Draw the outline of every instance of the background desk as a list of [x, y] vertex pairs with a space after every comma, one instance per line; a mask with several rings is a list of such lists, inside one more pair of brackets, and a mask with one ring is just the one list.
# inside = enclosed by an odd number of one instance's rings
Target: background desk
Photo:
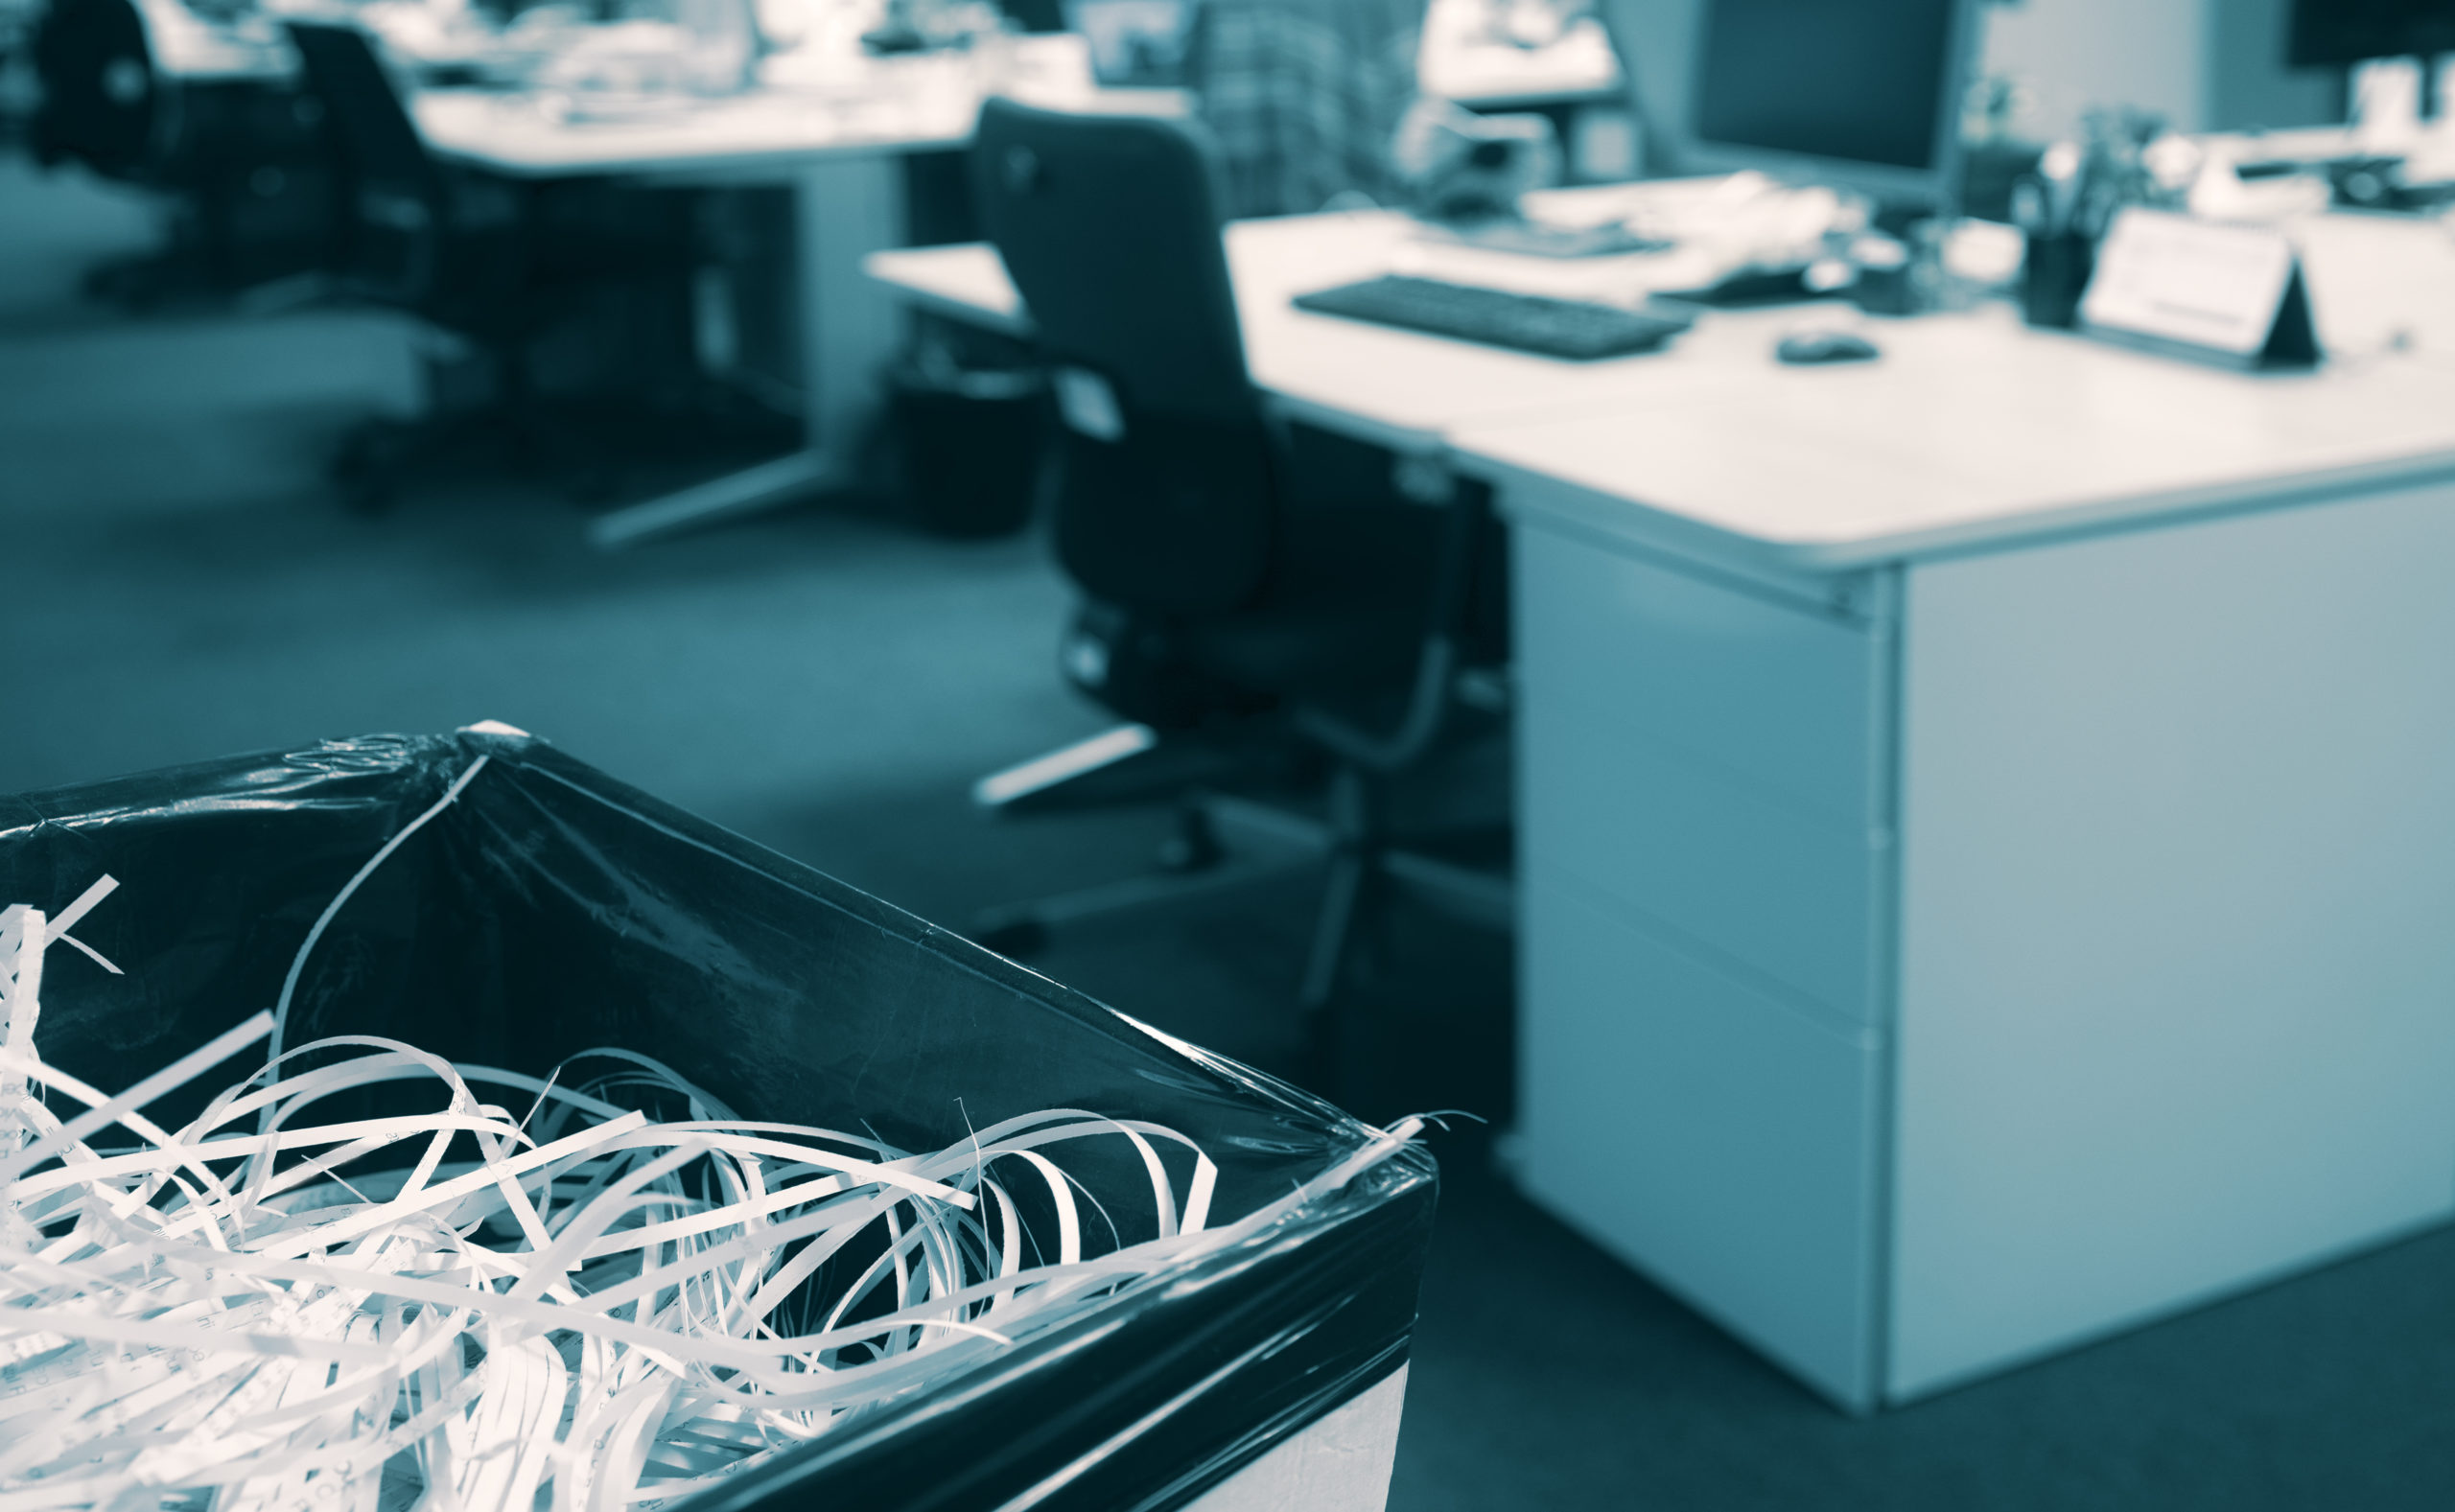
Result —
[[[902, 155], [962, 147], [970, 139], [984, 83], [968, 56], [929, 55], [869, 61], [855, 89], [761, 88], [720, 100], [675, 99], [670, 106], [633, 116], [572, 116], [551, 110], [530, 93], [429, 90], [415, 98], [414, 114], [421, 135], [441, 154], [513, 177], [625, 176], [652, 182], [788, 186], [794, 191], [805, 448], [789, 456], [667, 497], [628, 506], [596, 519], [590, 537], [601, 545], [618, 546], [681, 526], [755, 510], [853, 478], [853, 451], [883, 407], [882, 374], [902, 344], [900, 313], [865, 283], [860, 260], [904, 239]], [[1092, 87], [1077, 38], [1060, 36], [1018, 43], [1017, 58], [1054, 61], [1030, 97], [1058, 99], [1071, 107], [1146, 107], [1140, 95], [1112, 97]]]
[[[2321, 325], [2344, 354], [2314, 375], [2240, 376], [2022, 328], [2006, 309], [1870, 325], [1885, 355], [1865, 367], [1778, 368], [1767, 348], [1801, 311], [1712, 315], [1668, 353], [1580, 367], [1301, 314], [1285, 296], [1403, 262], [1406, 229], [1384, 217], [1238, 224], [1228, 240], [1255, 382], [1293, 410], [1358, 435], [1418, 447], [1493, 480], [1513, 525], [1519, 630], [1522, 1178], [1546, 1205], [1849, 1407], [1903, 1401], [2455, 1215], [2455, 243], [2428, 224], [2333, 217], [2303, 229]], [[875, 257], [872, 268], [944, 310], [1025, 327], [993, 253], [954, 248]]]

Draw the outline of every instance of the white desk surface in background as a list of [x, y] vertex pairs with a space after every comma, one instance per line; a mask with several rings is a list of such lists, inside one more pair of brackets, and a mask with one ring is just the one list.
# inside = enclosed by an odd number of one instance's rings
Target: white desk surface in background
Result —
[[[836, 156], [958, 149], [970, 142], [990, 80], [967, 54], [934, 54], [864, 60], [841, 81], [770, 82], [730, 96], [645, 96], [624, 104], [548, 91], [427, 90], [417, 95], [411, 107], [421, 134], [439, 153], [512, 175], [610, 174], [703, 176], [736, 172], [759, 173]], [[1176, 101], [1164, 92], [1099, 90], [1090, 83], [1076, 37], [1059, 36], [1056, 49], [1022, 43], [1017, 52], [1027, 65], [1045, 53], [1041, 76], [994, 81], [1029, 100], [1070, 109], [1165, 112]]]
[[[1657, 353], [1579, 364], [1301, 311], [1290, 304], [1295, 295], [1395, 270], [1473, 281], [1480, 273], [1521, 288], [1549, 278], [1551, 291], [1573, 297], [1628, 284], [1615, 258], [1545, 263], [1425, 243], [1409, 218], [1388, 211], [1239, 221], [1227, 228], [1227, 247], [1251, 374], [1257, 386], [1286, 409], [1342, 431], [1412, 452], [1438, 451], [1461, 425], [1592, 406], [1642, 406], [1712, 385], [1736, 386], [1767, 364], [1773, 340], [1805, 316], [1801, 308], [1718, 315], [1680, 338], [1675, 357]], [[864, 262], [869, 273], [924, 308], [1018, 336], [1030, 333], [1029, 315], [993, 247], [977, 244], [876, 253]]]
[[1614, 95], [1622, 86], [1621, 65], [1601, 24], [1591, 16], [1580, 17], [1546, 45], [1528, 48], [1489, 35], [1480, 0], [1435, 0], [1426, 12], [1417, 72], [1425, 93], [1469, 105], [1531, 104], [1599, 100]]
[[276, 81], [295, 75], [295, 61], [286, 39], [267, 16], [250, 16], [235, 23], [211, 21], [175, 0], [138, 0], [137, 8], [157, 70], [173, 80], [199, 83], [247, 81]]
[[[1402, 216], [1363, 213], [1244, 222], [1228, 227], [1228, 247], [1254, 382], [1288, 408], [1343, 430], [1415, 450], [1450, 449], [1464, 466], [1499, 476], [1514, 498], [1645, 534], [1793, 568], [1822, 570], [2246, 500], [2303, 486], [2339, 486], [2455, 467], [2455, 240], [2442, 224], [2401, 218], [2331, 215], [2296, 226], [2329, 361], [2314, 374], [2239, 374], [2022, 326], [2008, 305], [1907, 321], [1861, 320], [1806, 306], [1712, 314], [1665, 352], [1587, 364], [1561, 361], [1295, 311], [1292, 294], [1395, 269], [1472, 279], [1468, 257], [1485, 258], [1499, 284], [1609, 280], [1611, 259], [1553, 266], [1423, 246]], [[993, 249], [977, 245], [877, 254], [864, 266], [927, 307], [1021, 334], [1029, 319]], [[1859, 324], [1883, 351], [1876, 363], [1803, 368], [1775, 364], [1770, 349], [1785, 331], [1835, 318]]]
[[417, 95], [412, 110], [422, 137], [441, 154], [512, 175], [711, 174], [843, 154], [962, 147], [970, 138], [977, 98], [861, 101], [844, 105], [773, 90], [705, 101], [686, 99], [628, 115], [560, 116], [535, 95], [470, 90], [428, 90]]

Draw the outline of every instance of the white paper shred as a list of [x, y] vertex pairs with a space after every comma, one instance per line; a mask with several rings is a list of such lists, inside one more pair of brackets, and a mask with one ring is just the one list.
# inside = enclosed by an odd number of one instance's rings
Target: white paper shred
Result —
[[[403, 1512], [411, 1507], [599, 1512], [665, 1502], [964, 1371], [1274, 1224], [1396, 1151], [1416, 1130], [1409, 1120], [1259, 1212], [1212, 1227], [1213, 1163], [1190, 1139], [1162, 1126], [1060, 1107], [1001, 1121], [935, 1151], [906, 1151], [866, 1134], [741, 1119], [657, 1060], [620, 1048], [586, 1053], [545, 1079], [446, 1060], [403, 1042], [359, 1035], [279, 1049], [180, 1128], [157, 1127], [146, 1107], [279, 1035], [265, 1012], [114, 1096], [45, 1063], [36, 1047], [44, 951], [115, 884], [106, 877], [54, 919], [24, 904], [0, 912], [0, 1512], [53, 1508]], [[430, 1111], [317, 1122], [326, 1099], [380, 1084]], [[299, 960], [372, 869], [475, 777], [478, 766], [376, 855], [317, 920]], [[1091, 1142], [1131, 1153], [1132, 1180], [1089, 1190]], [[1111, 1238], [1129, 1211], [1144, 1242]]]

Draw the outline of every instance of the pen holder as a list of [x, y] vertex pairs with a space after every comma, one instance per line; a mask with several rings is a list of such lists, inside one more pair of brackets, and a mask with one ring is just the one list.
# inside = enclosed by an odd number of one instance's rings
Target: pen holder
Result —
[[2021, 296], [2024, 320], [2031, 326], [2067, 329], [2075, 326], [2079, 305], [2093, 270], [2094, 244], [2092, 238], [2075, 232], [2049, 234], [2032, 231], [2027, 238]]

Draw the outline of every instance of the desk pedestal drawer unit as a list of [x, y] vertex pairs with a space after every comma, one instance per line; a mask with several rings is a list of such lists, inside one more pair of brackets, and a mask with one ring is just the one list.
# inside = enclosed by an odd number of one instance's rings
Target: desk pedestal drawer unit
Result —
[[1958, 555], [1899, 558], [1818, 573], [1725, 560], [1602, 512], [1569, 487], [1512, 477], [1523, 673], [1523, 1181], [1536, 1199], [1835, 1400], [1858, 1410], [1914, 1398], [2455, 1216], [2455, 484], [2427, 481]]

